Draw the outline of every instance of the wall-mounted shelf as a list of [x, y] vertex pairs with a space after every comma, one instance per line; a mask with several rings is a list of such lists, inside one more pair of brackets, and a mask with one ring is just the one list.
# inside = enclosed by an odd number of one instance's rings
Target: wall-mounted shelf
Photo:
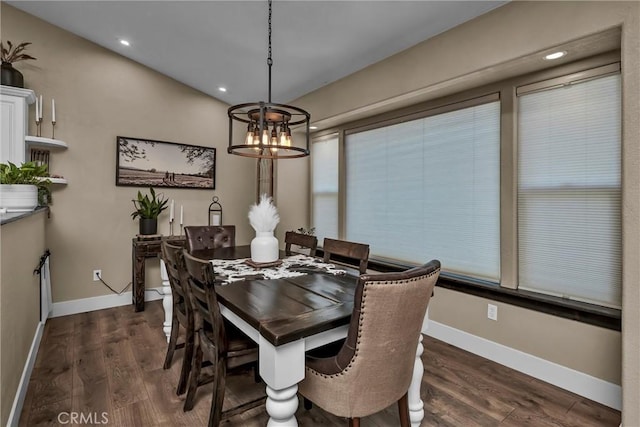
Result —
[[66, 142], [60, 140], [42, 137], [28, 135], [25, 137], [25, 141], [30, 148], [38, 148], [54, 150], [56, 149], [63, 150], [68, 148]]
[[[0, 162], [4, 163], [10, 161], [18, 165], [28, 161], [34, 161], [49, 165], [49, 153], [68, 149], [67, 143], [61, 140], [51, 138], [27, 135], [29, 110], [29, 104], [34, 103], [36, 99], [35, 94], [32, 90], [0, 85], [1, 120], [3, 124], [0, 128]], [[66, 185], [68, 181], [64, 178], [49, 178], [53, 185]]]

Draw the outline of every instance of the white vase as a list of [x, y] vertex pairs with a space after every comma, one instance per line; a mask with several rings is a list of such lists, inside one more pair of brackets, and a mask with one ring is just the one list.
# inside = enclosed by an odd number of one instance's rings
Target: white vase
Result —
[[25, 212], [34, 210], [38, 205], [38, 191], [36, 185], [14, 184], [0, 184], [0, 208], [6, 208], [8, 212]]
[[272, 232], [256, 232], [256, 237], [251, 242], [251, 258], [254, 263], [265, 263], [277, 261], [279, 258], [279, 246], [277, 238], [276, 239]]

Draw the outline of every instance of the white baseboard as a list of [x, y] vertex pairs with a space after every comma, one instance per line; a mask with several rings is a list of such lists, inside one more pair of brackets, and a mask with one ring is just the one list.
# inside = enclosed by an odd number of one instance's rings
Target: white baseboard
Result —
[[622, 390], [621, 386], [603, 380], [532, 355], [471, 334], [431, 320], [428, 324], [428, 329], [424, 332], [428, 335], [457, 347], [521, 372], [617, 410], [622, 410]]
[[42, 322], [38, 322], [38, 323], [29, 353], [26, 360], [22, 375], [20, 379], [9, 417], [7, 423], [7, 427], [11, 427], [18, 426], [19, 421], [32, 371], [35, 364], [39, 347], [43, 333], [45, 324]]
[[[51, 317], [57, 317], [74, 314], [104, 309], [114, 307], [132, 304], [132, 292], [126, 292], [120, 295], [107, 295], [54, 303]], [[163, 290], [161, 286], [156, 288], [147, 288], [145, 294], [145, 301], [151, 301], [163, 298]]]

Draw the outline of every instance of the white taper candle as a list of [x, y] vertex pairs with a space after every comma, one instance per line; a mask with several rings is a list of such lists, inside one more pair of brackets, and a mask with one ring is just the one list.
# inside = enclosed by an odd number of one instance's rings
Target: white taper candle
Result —
[[184, 214], [183, 205], [181, 205], [180, 208], [180, 225], [183, 225], [184, 221], [183, 223], [183, 218]]
[[52, 97], [52, 122], [56, 122], [55, 109], [55, 101]]
[[40, 100], [39, 105], [40, 103], [39, 119], [42, 120], [43, 116], [43, 100], [42, 95], [39, 96]]

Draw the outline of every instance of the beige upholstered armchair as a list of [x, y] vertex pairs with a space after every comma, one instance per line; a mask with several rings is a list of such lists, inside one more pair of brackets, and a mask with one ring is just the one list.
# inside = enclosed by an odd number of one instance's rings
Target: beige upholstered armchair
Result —
[[307, 356], [305, 379], [299, 384], [299, 391], [304, 397], [332, 414], [350, 419], [350, 426], [359, 426], [359, 419], [384, 409], [398, 401], [401, 426], [409, 426], [407, 393], [412, 377], [418, 342], [427, 307], [440, 271], [440, 261], [434, 260], [426, 264], [400, 273], [366, 274], [360, 276], [354, 297], [354, 307], [347, 338], [337, 354], [331, 357], [319, 358]]

